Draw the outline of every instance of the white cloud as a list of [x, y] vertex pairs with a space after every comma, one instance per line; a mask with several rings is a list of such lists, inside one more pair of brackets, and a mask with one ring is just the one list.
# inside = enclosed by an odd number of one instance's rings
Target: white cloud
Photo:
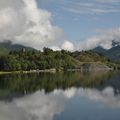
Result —
[[96, 0], [94, 1], [105, 3], [115, 3], [120, 2], [120, 0]]
[[[120, 13], [120, 8], [113, 3], [115, 3], [119, 4], [120, 0], [91, 0], [91, 2], [73, 1], [75, 2], [68, 1], [66, 5], [62, 6], [64, 5], [61, 5], [62, 9], [63, 9], [68, 12], [72, 13], [81, 14], [85, 14], [96, 15], [100, 15], [110, 13]], [[108, 4], [109, 3], [111, 4]]]
[[[63, 49], [73, 51], [75, 48], [73, 44], [69, 41], [64, 41], [64, 37], [62, 29], [57, 26], [53, 26], [51, 20], [53, 15], [49, 12], [40, 8], [38, 8], [36, 0], [3, 0], [1, 1], [0, 2], [0, 42], [2, 42], [6, 40], [10, 40], [13, 44], [19, 44], [36, 48], [37, 49], [41, 49], [44, 47], [49, 47], [53, 49], [54, 50], [58, 50]], [[118, 41], [120, 40], [120, 28], [115, 28], [117, 29], [102, 31], [103, 35], [99, 36], [95, 36], [86, 40], [87, 41], [80, 42], [80, 45], [77, 47], [81, 50], [91, 49], [96, 47], [99, 45], [103, 46], [103, 47], [108, 49], [111, 48], [111, 42], [114, 38], [117, 42]], [[69, 2], [68, 7], [64, 6], [67, 10], [78, 13], [93, 13], [118, 12], [120, 11], [118, 8], [114, 8], [114, 6], [100, 5], [102, 4], [96, 6], [96, 4], [92, 3], [74, 2], [74, 4]]]
[[61, 48], [57, 46], [53, 46], [49, 48], [52, 49], [54, 51], [60, 51], [61, 49]]
[[73, 51], [74, 49], [74, 44], [73, 46], [72, 42], [68, 41], [66, 41], [62, 44], [61, 48], [69, 51]]
[[112, 46], [112, 42], [113, 40], [117, 42], [120, 42], [120, 27], [117, 27], [119, 28], [104, 30], [97, 30], [97, 32], [101, 35], [97, 36], [96, 36], [89, 38], [86, 40], [79, 43], [78, 48], [80, 50], [89, 50], [94, 48], [98, 46], [101, 46], [106, 49], [110, 49]]
[[53, 26], [51, 22], [51, 17], [52, 17], [51, 13], [47, 11], [40, 8], [38, 8], [36, 0], [3, 0], [1, 1], [0, 2], [0, 42], [2, 42], [6, 40], [8, 40], [12, 41], [13, 44], [19, 44], [32, 47], [39, 49], [43, 48], [44, 46], [48, 47], [61, 45], [60, 44], [62, 43], [61, 39], [63, 39], [63, 33], [62, 29], [57, 26]]

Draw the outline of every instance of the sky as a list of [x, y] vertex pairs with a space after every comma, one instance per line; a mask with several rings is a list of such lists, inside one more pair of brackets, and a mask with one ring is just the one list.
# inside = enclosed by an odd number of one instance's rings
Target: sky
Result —
[[1, 0], [0, 3], [0, 42], [4, 41], [9, 40], [14, 44], [19, 44], [36, 48], [37, 49], [41, 49], [44, 47], [49, 47], [55, 50], [65, 49], [70, 51], [77, 50], [87, 50], [92, 49], [98, 46], [101, 46], [106, 49], [110, 49], [112, 46], [112, 41], [120, 42], [120, 0], [16, 0]]

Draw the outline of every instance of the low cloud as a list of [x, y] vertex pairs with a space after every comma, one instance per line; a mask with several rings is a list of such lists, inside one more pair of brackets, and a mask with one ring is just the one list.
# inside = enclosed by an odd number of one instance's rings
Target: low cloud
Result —
[[81, 50], [89, 50], [94, 48], [100, 46], [106, 49], [110, 49], [112, 46], [112, 41], [114, 40], [116, 42], [120, 42], [120, 27], [117, 27], [119, 28], [104, 30], [97, 30], [97, 33], [100, 35], [92, 37], [87, 39], [88, 40], [82, 41], [80, 42], [78, 46], [78, 49]]
[[66, 41], [62, 44], [61, 48], [69, 51], [73, 51], [74, 50], [74, 46], [72, 42], [68, 41]]

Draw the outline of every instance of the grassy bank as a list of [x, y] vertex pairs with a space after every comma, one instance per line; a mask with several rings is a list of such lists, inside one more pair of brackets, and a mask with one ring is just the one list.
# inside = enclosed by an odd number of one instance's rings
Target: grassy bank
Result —
[[28, 71], [0, 71], [0, 75], [5, 74], [17, 74], [24, 73], [28, 73]]
[[33, 73], [37, 73], [46, 72], [55, 73], [56, 71], [56, 69], [46, 69], [44, 70], [37, 70], [23, 71], [0, 71], [0, 75], [5, 74], [22, 74]]

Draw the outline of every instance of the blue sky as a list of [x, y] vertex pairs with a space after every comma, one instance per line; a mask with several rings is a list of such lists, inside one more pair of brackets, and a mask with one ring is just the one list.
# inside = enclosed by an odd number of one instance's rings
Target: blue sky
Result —
[[73, 51], [74, 50], [85, 50], [92, 49], [98, 46], [101, 46], [109, 50], [112, 46], [112, 41], [120, 42], [120, 0], [8, 0], [0, 0], [0, 42], [2, 42], [10, 40], [13, 44], [20, 44], [26, 46], [32, 47], [40, 50], [44, 47], [49, 47], [56, 50], [64, 49]]
[[56, 25], [62, 28], [66, 37], [71, 41], [74, 43], [84, 40], [88, 38], [97, 35], [96, 30], [101, 29], [109, 29], [116, 28], [120, 26], [120, 0], [38, 0], [38, 6], [43, 9], [50, 11], [52, 14], [52, 24]]

